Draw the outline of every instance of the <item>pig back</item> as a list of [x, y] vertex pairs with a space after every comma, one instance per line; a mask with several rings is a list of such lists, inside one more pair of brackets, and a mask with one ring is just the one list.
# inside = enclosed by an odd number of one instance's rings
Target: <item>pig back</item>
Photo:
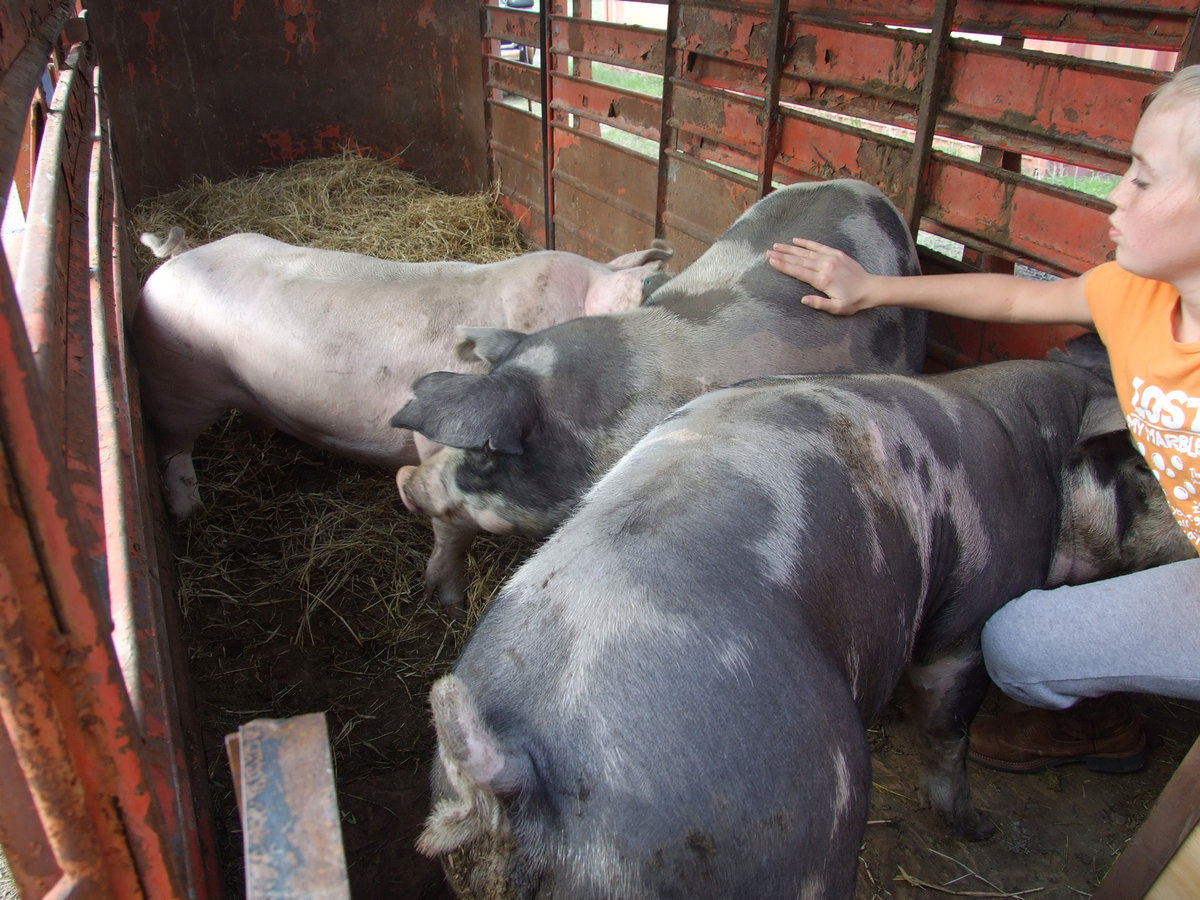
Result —
[[694, 321], [718, 323], [733, 344], [740, 340], [760, 349], [755, 366], [745, 376], [808, 372], [918, 372], [923, 368], [927, 334], [927, 313], [894, 307], [872, 309], [849, 317], [838, 317], [805, 307], [799, 299], [816, 291], [811, 285], [775, 270], [765, 258], [773, 244], [801, 237], [819, 241], [849, 254], [873, 274], [911, 275], [920, 273], [916, 247], [897, 209], [881, 191], [859, 180], [837, 180], [818, 183], [793, 185], [779, 189], [748, 209], [701, 257], [651, 295], [647, 304], [660, 305]]

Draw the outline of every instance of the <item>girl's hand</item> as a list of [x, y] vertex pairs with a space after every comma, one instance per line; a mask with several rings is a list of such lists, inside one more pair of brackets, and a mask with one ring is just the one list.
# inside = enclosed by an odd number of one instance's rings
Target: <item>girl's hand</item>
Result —
[[848, 315], [871, 306], [866, 297], [870, 276], [859, 263], [841, 251], [804, 238], [794, 238], [791, 244], [776, 243], [767, 253], [768, 262], [778, 270], [811, 285], [828, 296], [808, 295], [800, 299], [803, 304], [824, 311], [840, 315]]

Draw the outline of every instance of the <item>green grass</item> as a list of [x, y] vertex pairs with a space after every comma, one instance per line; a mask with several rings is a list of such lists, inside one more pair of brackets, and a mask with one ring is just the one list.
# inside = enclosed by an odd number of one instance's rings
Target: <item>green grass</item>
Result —
[[656, 97], [661, 98], [662, 94], [662, 77], [657, 75], [601, 63], [592, 63], [592, 80], [599, 83]]
[[1104, 200], [1119, 181], [1119, 176], [1105, 173], [1094, 173], [1089, 175], [1073, 176], [1067, 175], [1059, 176], [1055, 175], [1045, 176], [1039, 179], [1047, 183], [1076, 190]]

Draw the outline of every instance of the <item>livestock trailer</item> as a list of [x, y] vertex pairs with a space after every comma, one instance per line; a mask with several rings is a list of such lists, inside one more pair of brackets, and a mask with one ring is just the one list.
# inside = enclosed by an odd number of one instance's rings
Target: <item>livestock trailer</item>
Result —
[[[0, 171], [9, 183], [0, 288], [3, 295], [0, 589], [0, 843], [21, 896], [217, 897], [228, 889], [207, 785], [220, 760], [205, 758], [176, 595], [176, 566], [123, 325], [140, 286], [132, 261], [131, 208], [197, 178], [217, 180], [339, 154], [348, 146], [391, 160], [449, 192], [493, 191], [531, 247], [559, 248], [606, 260], [662, 237], [676, 247], [675, 270], [693, 260], [746, 208], [780, 184], [845, 177], [867, 180], [892, 197], [918, 241], [925, 272], [1019, 270], [1037, 278], [1075, 275], [1108, 255], [1106, 190], [1128, 163], [1130, 138], [1148, 95], [1176, 68], [1199, 60], [1196, 0], [1056, 2], [969, 0], [569, 0], [460, 0], [213, 2], [5, 0], [0, 5]], [[1169, 896], [1186, 896], [1188, 858], [1195, 872], [1197, 750], [1182, 761], [1129, 843], [1096, 862], [1097, 897]], [[933, 322], [930, 369], [1012, 357], [1041, 357], [1075, 330], [987, 325], [941, 318]], [[320, 849], [282, 880], [313, 888]]]

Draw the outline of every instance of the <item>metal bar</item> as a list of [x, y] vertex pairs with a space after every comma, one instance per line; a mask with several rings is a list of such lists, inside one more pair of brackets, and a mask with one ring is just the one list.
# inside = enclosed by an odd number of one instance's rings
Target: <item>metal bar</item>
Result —
[[146, 702], [139, 714], [148, 753], [147, 762], [156, 787], [165, 829], [183, 872], [183, 886], [190, 898], [217, 897], [222, 883], [208, 787], [208, 774], [201, 747], [178, 607], [164, 584], [171, 584], [171, 561], [160, 557], [161, 536], [155, 533], [158, 522], [148, 511], [159, 508], [158, 483], [152, 476], [153, 462], [147, 460], [140, 400], [131, 354], [125, 343], [125, 323], [131, 316], [124, 297], [138, 292], [124, 226], [126, 220], [116, 172], [106, 99], [97, 72], [96, 84], [99, 120], [103, 124], [104, 204], [99, 213], [109, 224], [99, 251], [108, 253], [105, 283], [110, 293], [105, 306], [105, 321], [114, 350], [112, 362], [120, 440], [115, 463], [125, 475], [124, 516], [129, 536], [130, 617], [142, 648], [136, 676], [131, 660], [120, 659], [126, 683], [136, 677], [144, 683]]
[[541, 81], [541, 118], [543, 165], [544, 211], [545, 249], [555, 249], [554, 231], [554, 194], [553, 171], [555, 160], [551, 122], [551, 100], [552, 94], [551, 75], [553, 67], [550, 59], [546, 0], [539, 3], [539, 58]]
[[638, 136], [657, 142], [659, 135], [660, 104], [657, 99], [634, 92], [574, 77], [560, 76], [557, 80], [553, 109], [584, 119], [609, 125]]
[[662, 69], [662, 56], [670, 46], [662, 31], [641, 26], [610, 23], [589, 19], [555, 17], [556, 31], [551, 52], [596, 62], [608, 63], [645, 72], [656, 73]]
[[[59, 0], [53, 7], [28, 39], [18, 55], [0, 76], [0, 97], [5, 98], [0, 108], [0, 183], [7, 184], [12, 182], [23, 144], [23, 139], [35, 95], [40, 86], [42, 76], [52, 49], [65, 23], [74, 14], [75, 0]], [[7, 202], [7, 193], [0, 195], [0, 216]]]
[[[109, 896], [106, 856], [96, 838], [83, 786], [74, 776], [63, 723], [48, 679], [53, 678], [52, 665], [39, 654], [34, 633], [42, 624], [26, 614], [27, 607], [41, 599], [29, 596], [37, 577], [38, 562], [23, 521], [22, 511], [4, 502], [0, 509], [0, 534], [4, 535], [0, 575], [0, 715], [21, 768], [55, 860], [62, 874], [94, 886], [98, 896]], [[10, 487], [12, 479], [4, 453], [0, 457], [0, 483]], [[47, 873], [51, 885], [59, 881], [59, 873]], [[7, 489], [0, 497], [11, 496]], [[18, 864], [18, 873], [27, 867]]]
[[[5, 859], [11, 876], [21, 894], [27, 896], [40, 896], [51, 889], [61, 875], [62, 871], [55, 858], [32, 795], [29, 783], [9, 737], [8, 728], [0, 721], [0, 799], [0, 847], [7, 848]], [[0, 670], [5, 664], [0, 660]]]
[[654, 226], [655, 237], [661, 239], [665, 237], [665, 219], [670, 167], [669, 151], [673, 149], [676, 139], [676, 130], [672, 127], [675, 79], [677, 75], [678, 57], [676, 46], [680, 25], [680, 0], [669, 0], [663, 58], [661, 112], [659, 134], [659, 149]]
[[768, 64], [761, 115], [762, 130], [759, 143], [761, 164], [759, 170], [758, 195], [761, 200], [771, 189], [773, 169], [780, 136], [779, 89], [784, 56], [786, 51], [789, 26], [788, 0], [774, 0], [770, 25], [774, 40]]
[[907, 181], [903, 211], [911, 233], [915, 236], [920, 226], [925, 190], [926, 167], [929, 160], [936, 131], [946, 72], [946, 55], [954, 18], [955, 0], [937, 0], [932, 31], [926, 48], [925, 67], [919, 117]]
[[291, 898], [321, 898], [325, 900], [350, 900], [330, 750], [324, 713], [315, 713], [284, 719], [254, 719], [225, 738], [243, 820], [243, 841], [246, 869], [246, 895], [249, 900], [287, 900]]
[[63, 423], [62, 397], [65, 393], [64, 368], [54, 356], [65, 344], [65, 311], [59, 302], [58, 244], [60, 237], [58, 226], [63, 176], [60, 163], [67, 151], [68, 123], [67, 111], [74, 90], [81, 51], [77, 46], [69, 54], [66, 71], [61, 73], [52, 99], [38, 163], [32, 183], [17, 277], [17, 294], [25, 318], [26, 328], [43, 389], [56, 422]]
[[[959, 31], [1000, 34], [1083, 43], [1174, 50], [1180, 46], [1193, 11], [1191, 0], [1162, 0], [1152, 3], [1129, 0], [1121, 2], [1043, 2], [1039, 0], [959, 0], [954, 28]], [[925, 27], [934, 14], [936, 0], [913, 0], [904, 4], [890, 0], [793, 0], [794, 12], [799, 15], [852, 21], [874, 21], [884, 25]]]

